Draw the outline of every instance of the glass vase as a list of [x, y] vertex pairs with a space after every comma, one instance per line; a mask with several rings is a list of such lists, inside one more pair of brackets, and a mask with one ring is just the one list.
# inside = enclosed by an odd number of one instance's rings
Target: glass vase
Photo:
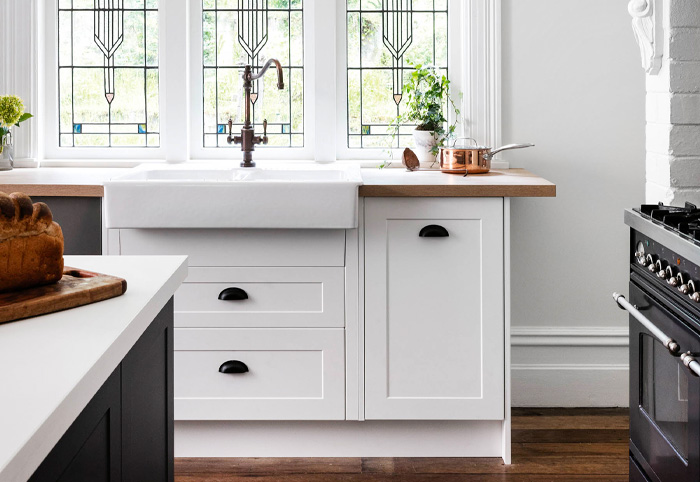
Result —
[[5, 171], [13, 169], [13, 160], [14, 150], [12, 133], [11, 131], [0, 139], [0, 171]]

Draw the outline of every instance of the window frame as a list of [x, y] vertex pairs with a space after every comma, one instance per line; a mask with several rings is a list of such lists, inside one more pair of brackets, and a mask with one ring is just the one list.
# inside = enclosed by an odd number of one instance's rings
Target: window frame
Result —
[[[202, 73], [203, 59], [202, 12], [202, 0], [189, 0], [189, 16], [191, 39], [189, 46], [190, 67], [188, 76], [190, 88], [189, 93], [191, 112], [189, 123], [190, 159], [194, 161], [221, 160], [242, 160], [242, 153], [235, 147], [211, 147], [207, 148], [203, 146], [202, 129], [204, 121], [203, 96], [203, 77]], [[291, 147], [261, 148], [255, 150], [254, 158], [258, 160], [307, 160], [315, 158], [313, 147], [315, 138], [310, 128], [313, 124], [313, 110], [311, 104], [308, 100], [313, 98], [313, 92], [309, 78], [314, 70], [313, 59], [313, 37], [310, 33], [309, 17], [313, 14], [315, 0], [303, 0], [304, 15], [304, 100], [303, 104], [304, 114], [304, 147]], [[271, 71], [266, 75], [274, 75]]]
[[[57, 23], [57, 0], [7, 0], [16, 3], [19, 9], [36, 10], [33, 35], [39, 47], [39, 76], [33, 76], [33, 90], [38, 98], [38, 121], [30, 134], [38, 139], [37, 149], [43, 165], [94, 165], [98, 166], [133, 165], [145, 162], [174, 162], [242, 159], [242, 154], [235, 148], [206, 148], [202, 147], [201, 128], [203, 117], [202, 82], [202, 21], [201, 0], [161, 0], [159, 7], [160, 34], [159, 57], [161, 142], [158, 148], [90, 148], [58, 147], [57, 53], [55, 46]], [[304, 148], [256, 149], [255, 158], [261, 160], [313, 160], [319, 162], [358, 161], [365, 166], [379, 165], [388, 157], [384, 149], [349, 149], [347, 143], [346, 0], [304, 0]], [[462, 92], [462, 99], [458, 101], [463, 122], [457, 133], [477, 138], [480, 143], [495, 146], [500, 144], [500, 118], [501, 96], [500, 61], [501, 55], [500, 32], [501, 0], [449, 0], [449, 20], [448, 61], [453, 92]], [[497, 159], [491, 164], [496, 168], [507, 168], [508, 164]], [[170, 72], [186, 72], [186, 75], [174, 75]], [[396, 149], [394, 159], [401, 158]], [[31, 63], [24, 67], [31, 70]]]
[[59, 139], [58, 68], [58, 51], [56, 41], [58, 30], [58, 0], [43, 0], [42, 5], [43, 28], [42, 33], [43, 56], [40, 92], [44, 94], [41, 110], [42, 135], [45, 160], [94, 160], [101, 165], [105, 164], [116, 165], [113, 161], [118, 160], [125, 164], [136, 164], [144, 161], [165, 160], [167, 156], [165, 147], [170, 141], [168, 134], [172, 128], [166, 120], [172, 118], [166, 111], [168, 103], [164, 102], [163, 90], [167, 81], [162, 74], [167, 63], [167, 55], [174, 50], [168, 47], [167, 27], [169, 8], [164, 6], [168, 2], [159, 1], [159, 59], [158, 63], [159, 81], [160, 143], [159, 147], [112, 147], [108, 148], [92, 147], [60, 147]]

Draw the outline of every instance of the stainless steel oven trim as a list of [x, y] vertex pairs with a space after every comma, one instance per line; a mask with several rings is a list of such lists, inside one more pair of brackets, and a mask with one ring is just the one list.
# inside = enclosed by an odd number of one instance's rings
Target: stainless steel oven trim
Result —
[[643, 217], [638, 213], [632, 210], [626, 209], [624, 215], [624, 221], [627, 225], [649, 237], [685, 258], [694, 263], [700, 266], [700, 250], [697, 245], [660, 225], [657, 224], [650, 220]]

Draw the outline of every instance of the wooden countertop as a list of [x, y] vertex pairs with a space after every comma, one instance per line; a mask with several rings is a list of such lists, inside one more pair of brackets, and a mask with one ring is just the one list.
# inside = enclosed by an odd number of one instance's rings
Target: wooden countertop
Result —
[[0, 192], [10, 193], [15, 192], [23, 192], [30, 196], [83, 197], [104, 197], [103, 183], [113, 177], [129, 172], [129, 168], [22, 168], [9, 171], [0, 171]]
[[409, 172], [404, 169], [362, 169], [364, 185], [360, 187], [360, 196], [369, 197], [556, 197], [556, 185], [523, 169], [493, 170], [486, 174], [471, 175], [466, 177], [452, 174], [444, 174], [439, 171], [421, 171]]
[[[364, 197], [556, 197], [556, 185], [523, 169], [494, 170], [487, 174], [464, 176], [446, 174], [436, 171], [423, 171], [409, 172], [401, 168], [390, 168], [386, 169], [362, 169], [363, 184], [358, 193]], [[0, 191], [8, 193], [19, 191], [32, 196], [85, 197], [102, 197], [104, 193], [103, 182], [128, 172], [128, 168], [37, 168], [35, 169], [19, 169], [0, 173]]]

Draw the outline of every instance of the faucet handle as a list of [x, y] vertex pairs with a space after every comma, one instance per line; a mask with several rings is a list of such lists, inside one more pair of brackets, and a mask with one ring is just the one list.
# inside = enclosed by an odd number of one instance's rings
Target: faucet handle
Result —
[[232, 127], [233, 123], [232, 118], [229, 118], [228, 123], [228, 132], [227, 141], [228, 145], [233, 143], [237, 144], [240, 142], [236, 142], [232, 135]]
[[268, 143], [267, 130], [267, 126], [268, 124], [267, 119], [264, 119], [263, 124], [264, 131], [262, 139], [262, 144], [267, 145]]

